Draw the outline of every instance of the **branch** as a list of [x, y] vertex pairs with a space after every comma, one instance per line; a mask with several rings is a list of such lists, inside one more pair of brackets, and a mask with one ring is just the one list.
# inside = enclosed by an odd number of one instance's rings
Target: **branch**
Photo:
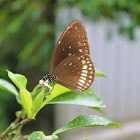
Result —
[[0, 136], [1, 140], [3, 137], [4, 139], [6, 135], [11, 132], [15, 130], [20, 126], [22, 126], [26, 124], [28, 122], [34, 119], [27, 119], [23, 120], [14, 127], [12, 128], [11, 124]]
[[20, 120], [24, 112], [24, 109], [22, 109], [20, 115], [17, 117], [13, 123], [15, 124], [19, 123]]
[[[18, 137], [24, 124], [20, 126], [19, 126], [17, 130], [17, 132], [13, 139], [14, 140]], [[25, 120], [27, 116], [27, 114], [24, 114], [23, 120]]]

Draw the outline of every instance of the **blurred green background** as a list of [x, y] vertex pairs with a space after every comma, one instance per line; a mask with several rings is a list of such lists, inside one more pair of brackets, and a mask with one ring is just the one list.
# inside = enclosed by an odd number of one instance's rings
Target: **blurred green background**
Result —
[[[0, 78], [8, 80], [6, 69], [14, 72], [24, 74], [27, 78], [29, 83], [27, 88], [30, 90], [35, 86], [40, 78], [44, 75], [48, 73], [49, 63], [51, 56], [55, 46], [56, 41], [55, 36], [56, 36], [56, 32], [61, 31], [61, 32], [66, 28], [64, 27], [56, 26], [57, 11], [62, 7], [74, 8], [74, 7], [79, 9], [85, 18], [92, 20], [96, 22], [102, 22], [105, 18], [117, 24], [117, 29], [120, 34], [122, 34], [132, 40], [136, 39], [135, 38], [134, 32], [136, 28], [138, 28], [140, 24], [140, 0], [66, 0], [14, 0], [0, 0]], [[18, 107], [16, 101], [13, 96], [8, 94], [3, 91], [0, 91], [0, 132], [5, 129], [10, 122], [14, 120], [15, 116], [14, 112], [20, 109], [20, 105]], [[25, 129], [24, 131], [29, 133], [33, 130], [47, 130], [52, 131], [54, 126], [53, 121], [54, 116], [53, 105], [47, 107], [42, 110], [37, 118], [36, 122], [29, 123], [28, 127], [32, 130], [29, 131]], [[123, 16], [121, 16], [122, 12], [128, 14], [130, 18], [129, 24], [125, 24], [123, 21]]]

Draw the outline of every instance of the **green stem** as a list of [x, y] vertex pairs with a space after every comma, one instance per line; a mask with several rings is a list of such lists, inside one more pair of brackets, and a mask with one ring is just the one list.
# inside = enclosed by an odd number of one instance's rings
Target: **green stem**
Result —
[[0, 139], [3, 138], [5, 138], [9, 132], [10, 130], [11, 132], [13, 124], [16, 125], [18, 123], [19, 123], [20, 120], [23, 113], [24, 113], [24, 109], [23, 108], [20, 114], [15, 120], [14, 122], [10, 124], [10, 125], [2, 134], [1, 132]]
[[25, 119], [20, 122], [14, 127], [13, 128], [11, 124], [0, 136], [0, 139], [4, 139], [8, 134], [9, 133], [19, 128], [19, 127], [24, 125], [28, 122], [34, 119]]

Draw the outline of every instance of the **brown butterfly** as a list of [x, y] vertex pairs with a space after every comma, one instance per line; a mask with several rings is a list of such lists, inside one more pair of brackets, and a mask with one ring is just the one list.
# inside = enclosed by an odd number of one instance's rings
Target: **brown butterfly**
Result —
[[49, 68], [49, 74], [48, 74], [42, 78], [39, 82], [42, 86], [42, 84], [46, 86], [50, 89], [50, 93], [52, 89], [52, 87], [48, 85], [48, 82], [55, 83], [55, 82], [75, 92], [80, 93], [84, 92], [84, 91], [90, 87], [93, 82], [94, 78], [95, 71], [93, 62], [92, 61], [90, 55], [90, 50], [88, 42], [87, 34], [86, 30], [84, 26], [81, 22], [76, 20], [69, 25], [68, 26], [63, 33], [57, 43], [51, 58]]

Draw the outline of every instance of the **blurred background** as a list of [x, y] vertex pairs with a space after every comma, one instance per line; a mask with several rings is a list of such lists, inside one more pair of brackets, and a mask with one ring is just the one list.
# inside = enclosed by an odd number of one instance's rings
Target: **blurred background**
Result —
[[[90, 46], [92, 59], [95, 64], [95, 68], [109, 75], [113, 79], [108, 79], [96, 77], [94, 82], [91, 88], [102, 97], [107, 107], [104, 111], [108, 114], [105, 117], [121, 124], [123, 131], [112, 128], [101, 127], [89, 128], [81, 128], [62, 133], [60, 138], [63, 140], [83, 140], [86, 138], [97, 140], [140, 140], [140, 113], [139, 109], [140, 103], [140, 85], [139, 87], [140, 79], [140, 17], [140, 4], [139, 0], [70, 0], [19, 0], [1, 0], [0, 3], [0, 78], [8, 80], [6, 69], [9, 69], [11, 72], [24, 74], [28, 80], [27, 88], [31, 91], [33, 87], [37, 84], [39, 79], [44, 75], [48, 73], [50, 59], [56, 43], [58, 39], [68, 24], [75, 20], [79, 20], [86, 26]], [[103, 116], [103, 115], [85, 107], [70, 105], [49, 105], [42, 109], [36, 118], [36, 121], [30, 123], [23, 128], [23, 133], [28, 134], [36, 130], [42, 130], [46, 135], [51, 133], [58, 128], [66, 124], [79, 115], [92, 114]], [[0, 132], [4, 130], [15, 118], [14, 112], [20, 110], [20, 106], [16, 102], [15, 98], [10, 94], [0, 90]]]

